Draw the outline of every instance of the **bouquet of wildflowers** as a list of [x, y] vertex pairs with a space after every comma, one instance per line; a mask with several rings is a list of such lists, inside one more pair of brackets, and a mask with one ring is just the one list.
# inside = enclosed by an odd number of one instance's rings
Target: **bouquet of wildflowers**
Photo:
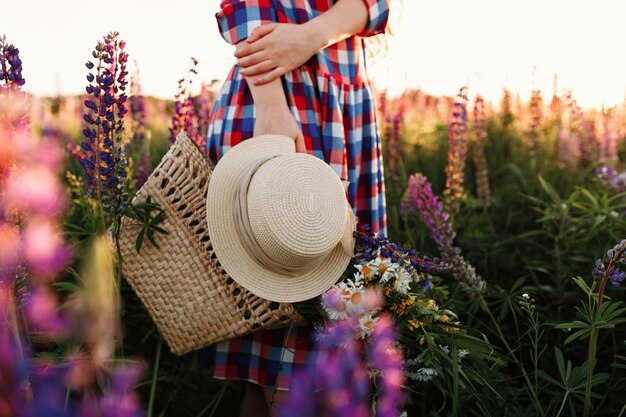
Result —
[[447, 294], [446, 288], [433, 284], [439, 281], [433, 276], [447, 269], [439, 260], [426, 257], [419, 257], [415, 250], [407, 251], [400, 245], [391, 242], [383, 236], [373, 233], [366, 226], [358, 228], [357, 235], [356, 255], [353, 263], [342, 280], [321, 296], [321, 306], [329, 320], [342, 320], [351, 319], [359, 325], [355, 330], [355, 336], [363, 340], [372, 333], [379, 313], [386, 311], [392, 314], [399, 329], [413, 334], [416, 342], [425, 343], [423, 330], [430, 326], [436, 325], [447, 331], [458, 331], [458, 319], [452, 311], [439, 309], [436, 303], [444, 301]]
[[[346, 398], [357, 398], [362, 392], [355, 387], [370, 386], [362, 378], [368, 379], [376, 388], [372, 390], [377, 415], [397, 415], [402, 401], [402, 390], [408, 380], [418, 383], [424, 383], [449, 370], [449, 359], [453, 354], [459, 361], [470, 353], [466, 346], [475, 346], [479, 357], [484, 358], [485, 346], [482, 342], [468, 335], [454, 312], [441, 306], [447, 301], [448, 291], [438, 274], [448, 271], [448, 265], [436, 258], [420, 257], [415, 250], [406, 250], [383, 236], [372, 232], [367, 225], [357, 227], [355, 257], [340, 281], [319, 297], [318, 316], [313, 319], [304, 309], [300, 310], [318, 324], [317, 343], [322, 358], [344, 355], [343, 363], [353, 363], [351, 370], [341, 370], [351, 375], [350, 383], [345, 383]], [[324, 363], [319, 363], [316, 369], [309, 369], [309, 385], [315, 381], [316, 387], [336, 390], [337, 369], [331, 373], [335, 378], [326, 376]], [[340, 415], [332, 410], [327, 401], [324, 410], [331, 415]], [[455, 339], [474, 342], [455, 345]], [[381, 334], [386, 335], [385, 343], [381, 342]], [[359, 377], [363, 372], [366, 368], [365, 377]], [[444, 354], [448, 359], [441, 359]]]

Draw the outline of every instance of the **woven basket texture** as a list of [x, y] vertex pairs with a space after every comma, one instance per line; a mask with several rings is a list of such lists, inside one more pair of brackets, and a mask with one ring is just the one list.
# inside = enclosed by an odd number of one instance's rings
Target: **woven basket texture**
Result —
[[123, 217], [120, 239], [123, 259], [123, 274], [146, 308], [172, 352], [179, 355], [220, 342], [255, 332], [305, 323], [292, 304], [271, 302], [254, 295], [239, 285], [225, 273], [216, 257], [206, 225], [206, 197], [213, 164], [191, 139], [185, 133], [181, 133], [146, 182], [137, 193], [132, 202], [136, 204], [145, 201], [148, 196], [165, 210], [166, 218], [160, 225], [170, 234], [156, 234], [157, 248], [145, 239], [139, 254], [135, 249], [135, 242], [140, 228], [133, 219]]

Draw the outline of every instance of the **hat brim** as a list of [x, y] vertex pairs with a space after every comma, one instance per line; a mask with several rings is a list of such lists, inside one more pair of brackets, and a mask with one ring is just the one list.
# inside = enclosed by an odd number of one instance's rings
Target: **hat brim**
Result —
[[337, 282], [350, 262], [351, 258], [339, 243], [315, 269], [302, 275], [289, 276], [269, 270], [250, 256], [236, 230], [234, 211], [234, 197], [244, 171], [250, 162], [270, 156], [295, 153], [295, 142], [288, 137], [275, 135], [264, 135], [245, 140], [228, 151], [218, 162], [212, 174], [207, 195], [207, 219], [208, 231], [218, 260], [228, 275], [237, 283], [259, 297], [272, 301], [293, 303], [310, 299], [320, 295]]

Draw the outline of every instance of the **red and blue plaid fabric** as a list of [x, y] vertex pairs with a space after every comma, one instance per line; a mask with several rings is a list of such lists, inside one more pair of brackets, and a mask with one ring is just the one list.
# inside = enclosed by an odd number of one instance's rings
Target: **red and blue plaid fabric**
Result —
[[214, 346], [214, 377], [218, 379], [234, 379], [250, 381], [261, 386], [283, 390], [288, 389], [290, 377], [297, 368], [304, 368], [306, 364], [315, 363], [316, 355], [311, 338], [312, 326], [301, 326], [274, 330], [234, 339]]
[[[350, 181], [347, 197], [360, 222], [370, 224], [373, 230], [386, 234], [386, 215], [382, 157], [374, 99], [366, 75], [364, 37], [383, 33], [388, 22], [388, 0], [364, 0], [368, 10], [368, 24], [358, 34], [328, 47], [319, 52], [302, 66], [281, 77], [288, 104], [304, 135], [307, 152], [328, 163], [342, 180]], [[286, 329], [257, 334], [215, 346], [216, 362], [215, 377], [247, 380], [269, 387], [287, 388], [292, 365], [310, 360], [312, 353], [308, 348], [310, 328], [294, 328], [287, 339], [290, 344], [287, 356], [281, 348]], [[245, 39], [258, 26], [272, 22], [300, 24], [312, 19], [330, 9], [338, 0], [224, 0], [216, 17], [222, 37], [229, 43], [234, 44]], [[233, 66], [216, 99], [209, 126], [206, 151], [215, 163], [232, 147], [253, 136], [255, 113], [253, 98], [238, 67]], [[276, 373], [282, 357], [281, 373]]]

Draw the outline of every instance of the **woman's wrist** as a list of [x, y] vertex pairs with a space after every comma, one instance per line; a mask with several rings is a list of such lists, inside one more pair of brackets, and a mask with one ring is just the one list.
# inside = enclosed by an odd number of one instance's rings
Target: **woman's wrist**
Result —
[[331, 32], [323, 20], [318, 18], [314, 18], [300, 25], [306, 34], [306, 37], [311, 43], [317, 52], [327, 47], [332, 44], [331, 40], [333, 36]]
[[362, 0], [340, 0], [328, 10], [314, 18], [302, 24], [309, 33], [308, 35], [318, 51], [347, 38], [357, 33], [367, 25], [368, 11]]

